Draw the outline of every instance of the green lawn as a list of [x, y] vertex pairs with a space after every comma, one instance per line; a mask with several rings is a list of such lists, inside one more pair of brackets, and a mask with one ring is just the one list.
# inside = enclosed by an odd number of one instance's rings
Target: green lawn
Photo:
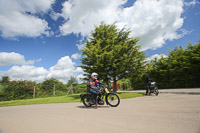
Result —
[[[40, 104], [57, 103], [64, 103], [75, 102], [79, 102], [80, 100], [80, 94], [73, 94], [75, 95], [63, 96], [56, 97], [40, 98], [30, 99], [18, 100], [8, 101], [4, 101], [0, 102], [0, 107], [8, 106], [25, 105], [36, 104]], [[120, 98], [121, 99], [128, 98], [132, 98], [141, 96], [145, 96], [144, 95], [143, 93], [118, 93], [118, 94]]]

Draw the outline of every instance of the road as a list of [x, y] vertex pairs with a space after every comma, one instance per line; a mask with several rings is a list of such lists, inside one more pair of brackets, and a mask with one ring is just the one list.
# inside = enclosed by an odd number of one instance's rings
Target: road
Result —
[[118, 107], [114, 108], [107, 106], [102, 106], [97, 109], [93, 108], [86, 108], [80, 103], [73, 103], [51, 104], [30, 105], [20, 106], [4, 107], [0, 107], [0, 133], [69, 133], [93, 133], [91, 132], [100, 133], [200, 133], [200, 89], [192, 89], [188, 90], [182, 89], [177, 90], [167, 90], [163, 91], [157, 96], [147, 96], [130, 99], [122, 99], [120, 104]]

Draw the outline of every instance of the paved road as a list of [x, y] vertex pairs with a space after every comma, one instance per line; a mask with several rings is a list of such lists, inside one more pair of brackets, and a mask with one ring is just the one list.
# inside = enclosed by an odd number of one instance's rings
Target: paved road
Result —
[[93, 133], [91, 132], [100, 133], [200, 133], [200, 89], [194, 89], [190, 90], [176, 90], [174, 94], [172, 90], [163, 92], [158, 96], [148, 96], [131, 99], [127, 99], [121, 100], [120, 107], [114, 108], [107, 106], [102, 106], [97, 109], [91, 108], [86, 108], [80, 103], [47, 104], [43, 105], [30, 105], [22, 106], [4, 107], [0, 107], [0, 133], [70, 133]]

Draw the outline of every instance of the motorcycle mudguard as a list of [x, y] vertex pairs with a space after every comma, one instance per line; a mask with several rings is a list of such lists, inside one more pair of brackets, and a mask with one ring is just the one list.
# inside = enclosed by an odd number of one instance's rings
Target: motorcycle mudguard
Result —
[[80, 94], [81, 101], [84, 99], [82, 99], [84, 95], [88, 95], [86, 94]]
[[87, 95], [88, 96], [92, 94], [88, 94], [86, 93], [84, 94], [80, 94], [81, 101], [83, 101], [83, 96]]

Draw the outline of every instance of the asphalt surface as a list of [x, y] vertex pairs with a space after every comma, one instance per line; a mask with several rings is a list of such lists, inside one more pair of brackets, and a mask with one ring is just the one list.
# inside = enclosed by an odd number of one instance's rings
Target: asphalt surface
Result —
[[178, 90], [162, 90], [158, 96], [147, 96], [130, 99], [122, 99], [120, 105], [114, 108], [106, 105], [102, 106], [97, 109], [93, 108], [85, 108], [82, 103], [73, 103], [51, 104], [30, 105], [20, 106], [4, 107], [0, 107], [0, 133], [61, 133], [68, 132], [77, 133], [93, 133], [91, 132], [100, 133], [200, 133], [200, 89], [180, 89]]

